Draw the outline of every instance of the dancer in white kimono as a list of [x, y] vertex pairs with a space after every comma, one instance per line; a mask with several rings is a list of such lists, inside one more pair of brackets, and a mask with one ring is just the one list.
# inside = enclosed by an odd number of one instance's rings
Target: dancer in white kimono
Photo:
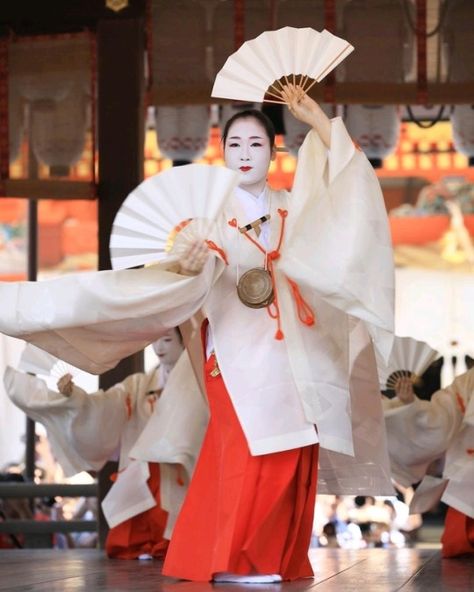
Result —
[[[46, 428], [54, 452], [68, 477], [84, 470], [99, 471], [108, 460], [119, 453], [119, 465], [114, 484], [102, 504], [104, 513], [111, 527], [106, 540], [106, 552], [111, 557], [126, 559], [163, 556], [167, 549], [169, 536], [184, 495], [207, 421], [207, 408], [203, 399], [196, 391], [198, 387], [182, 344], [181, 335], [177, 329], [172, 329], [152, 344], [160, 363], [149, 372], [133, 374], [107, 390], [88, 394], [73, 382], [71, 374], [67, 374], [58, 381], [59, 393], [48, 389], [44, 381], [38, 378], [8, 369], [5, 378], [7, 392], [14, 403], [33, 419], [42, 423]], [[174, 393], [177, 399], [170, 404], [165, 386], [170, 376], [173, 381], [173, 367], [178, 375], [185, 372], [185, 389]], [[153, 447], [161, 438], [168, 441], [168, 449], [163, 457], [153, 457]], [[165, 471], [169, 478], [165, 489], [161, 488], [160, 471]], [[185, 427], [179, 423], [189, 416], [193, 418]], [[169, 430], [176, 430], [175, 441], [169, 439]], [[167, 463], [161, 470], [159, 460]], [[177, 419], [181, 408], [181, 420]]]
[[[384, 403], [390, 458], [395, 479], [405, 485], [421, 482], [417, 489], [412, 503], [421, 511], [428, 510], [441, 500], [449, 506], [442, 538], [443, 556], [448, 557], [474, 552], [474, 497], [472, 493], [474, 486], [474, 368], [456, 378], [451, 385], [435, 392], [429, 401], [420, 399], [415, 395], [411, 381], [401, 378], [396, 387], [397, 398], [385, 399]], [[429, 464], [446, 454], [443, 479], [428, 475]]]
[[208, 254], [200, 243], [192, 245], [177, 271], [166, 268], [166, 263], [139, 269], [68, 277], [37, 284], [0, 285], [0, 295], [7, 313], [0, 321], [0, 330], [23, 338], [90, 371], [102, 371], [157, 337], [165, 328], [185, 321], [201, 308], [209, 323], [203, 334], [206, 357], [206, 383], [211, 412], [209, 427], [187, 500], [178, 519], [163, 573], [190, 580], [293, 579], [313, 574], [307, 556], [312, 524], [318, 456], [320, 491], [328, 493], [392, 494], [382, 414], [372, 342], [385, 357], [390, 353], [393, 328], [393, 268], [391, 244], [385, 208], [376, 175], [363, 153], [354, 146], [340, 118], [329, 121], [316, 103], [289, 84], [285, 97], [294, 116], [312, 127], [301, 148], [292, 193], [272, 190], [266, 183], [267, 170], [274, 155], [274, 131], [259, 111], [240, 115], [225, 128], [224, 153], [227, 166], [242, 171], [242, 182], [217, 222], [211, 240], [221, 248]]

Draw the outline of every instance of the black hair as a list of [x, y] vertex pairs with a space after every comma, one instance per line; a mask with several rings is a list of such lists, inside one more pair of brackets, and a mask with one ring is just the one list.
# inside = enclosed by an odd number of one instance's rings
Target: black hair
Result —
[[181, 345], [184, 346], [184, 343], [183, 336], [179, 327], [177, 326], [175, 326], [174, 329], [177, 336], [179, 340]]
[[225, 124], [222, 134], [222, 141], [224, 148], [230, 128], [234, 122], [241, 119], [252, 118], [256, 119], [264, 129], [270, 143], [271, 152], [274, 148], [275, 144], [275, 129], [273, 123], [270, 118], [261, 111], [254, 109], [249, 109], [247, 110], [239, 111], [232, 116]]
[[0, 474], [0, 482], [25, 482], [25, 479], [23, 475], [18, 473], [3, 472], [1, 473]]

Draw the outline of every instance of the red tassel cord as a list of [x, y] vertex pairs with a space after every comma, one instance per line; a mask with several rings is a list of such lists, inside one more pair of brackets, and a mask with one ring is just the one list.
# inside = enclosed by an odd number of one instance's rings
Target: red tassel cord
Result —
[[216, 245], [213, 241], [209, 240], [204, 241], [206, 242], [210, 250], [213, 250], [218, 253], [218, 254], [222, 259], [227, 266], [228, 264], [228, 260], [226, 254], [223, 249]]
[[[274, 263], [280, 256], [280, 252], [283, 241], [285, 228], [285, 222], [289, 211], [282, 209], [278, 209], [278, 213], [281, 218], [280, 234], [277, 248], [271, 252], [267, 252], [262, 245], [245, 231], [242, 234], [262, 252], [266, 255], [266, 266], [271, 278], [274, 297], [273, 302], [267, 306], [267, 311], [271, 318], [277, 320], [277, 330], [275, 334], [275, 339], [280, 340], [284, 339], [284, 334], [281, 327], [281, 319], [278, 292], [275, 280]], [[304, 325], [311, 326], [315, 324], [315, 315], [311, 307], [303, 298], [296, 282], [287, 277], [299, 319]], [[238, 228], [237, 219], [228, 220], [228, 225]]]
[[127, 414], [127, 418], [128, 420], [131, 418], [132, 414], [132, 403], [130, 394], [127, 394], [125, 401], [126, 410]]

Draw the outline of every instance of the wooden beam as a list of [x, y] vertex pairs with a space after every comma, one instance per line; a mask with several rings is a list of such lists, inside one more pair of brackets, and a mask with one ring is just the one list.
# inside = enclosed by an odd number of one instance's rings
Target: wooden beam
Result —
[[[411, 105], [420, 104], [417, 93], [417, 83], [354, 82], [337, 82], [334, 88], [334, 104], [407, 104]], [[212, 83], [205, 82], [198, 86], [194, 85], [174, 87], [170, 85], [152, 88], [151, 100], [154, 105], [199, 104], [224, 103], [229, 101], [211, 98]], [[471, 104], [474, 96], [474, 81], [455, 83], [428, 83], [426, 104], [430, 105], [441, 104]], [[325, 84], [317, 84], [311, 89], [310, 95], [317, 100], [323, 101]]]
[[128, 6], [118, 13], [106, 7], [105, 0], [50, 0], [33, 1], [29, 0], [16, 0], [12, 2], [3, 0], [0, 13], [0, 30], [9, 31], [17, 35], [55, 34], [95, 28], [99, 20], [109, 19], [113, 21], [142, 17], [145, 13], [146, 0], [129, 0]]
[[41, 179], [9, 179], [5, 181], [6, 196], [12, 197], [36, 199], [83, 200], [96, 199], [96, 188], [91, 182], [61, 180]]

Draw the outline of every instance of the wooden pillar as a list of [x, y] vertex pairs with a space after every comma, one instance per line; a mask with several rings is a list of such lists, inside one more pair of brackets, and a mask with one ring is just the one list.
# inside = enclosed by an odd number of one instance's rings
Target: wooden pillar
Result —
[[[99, 269], [110, 269], [109, 238], [114, 217], [124, 199], [143, 179], [144, 128], [144, 64], [145, 30], [143, 18], [115, 19], [99, 20], [97, 32], [98, 120], [99, 188], [98, 218], [99, 226]], [[143, 370], [143, 355], [139, 353], [126, 358], [115, 368], [100, 377], [100, 387], [105, 389], [123, 380], [129, 375]], [[99, 502], [104, 498], [110, 485], [109, 475], [115, 468], [116, 463], [107, 463], [99, 476]], [[107, 533], [107, 527], [103, 515], [99, 512], [99, 536], [102, 547]]]

